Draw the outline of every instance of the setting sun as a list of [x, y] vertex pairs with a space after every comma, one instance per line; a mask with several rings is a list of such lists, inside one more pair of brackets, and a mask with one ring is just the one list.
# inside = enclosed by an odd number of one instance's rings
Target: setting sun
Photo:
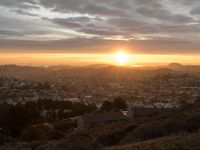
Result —
[[127, 54], [121, 51], [119, 52], [117, 52], [114, 57], [114, 61], [119, 65], [121, 66], [125, 64], [126, 63], [128, 59]]

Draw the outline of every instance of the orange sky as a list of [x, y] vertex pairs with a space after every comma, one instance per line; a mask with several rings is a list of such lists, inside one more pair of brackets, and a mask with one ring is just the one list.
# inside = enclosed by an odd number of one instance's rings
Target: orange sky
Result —
[[[0, 56], [0, 64], [8, 64], [29, 65], [48, 65], [46, 66], [53, 65], [79, 65], [100, 64], [108, 64], [119, 65], [118, 62], [117, 58], [115, 58], [117, 51], [109, 54], [80, 54], [48, 53], [26, 53], [28, 54], [22, 53], [15, 53], [17, 54], [11, 53], [12, 54], [5, 53], [1, 53]], [[172, 62], [176, 62], [184, 64], [200, 64], [200, 55], [168, 55], [138, 54], [126, 54], [126, 60], [124, 65], [130, 66], [135, 65], [164, 65]]]

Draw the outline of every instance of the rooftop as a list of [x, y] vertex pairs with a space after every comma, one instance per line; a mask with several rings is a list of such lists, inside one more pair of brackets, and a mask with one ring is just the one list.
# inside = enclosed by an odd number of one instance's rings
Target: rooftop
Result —
[[125, 120], [128, 118], [121, 112], [108, 112], [104, 113], [100, 113], [86, 114], [82, 116], [81, 116], [84, 122], [95, 122], [110, 121], [121, 120]]

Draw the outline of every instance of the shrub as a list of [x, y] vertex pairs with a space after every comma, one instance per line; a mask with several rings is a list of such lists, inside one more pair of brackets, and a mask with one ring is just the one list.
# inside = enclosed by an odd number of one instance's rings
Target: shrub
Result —
[[196, 114], [195, 114], [191, 116], [189, 116], [186, 120], [184, 125], [185, 131], [192, 132], [197, 130], [200, 129], [200, 114], [198, 113]]
[[59, 139], [65, 136], [64, 135], [62, 132], [54, 130], [53, 127], [47, 124], [40, 124], [42, 125], [33, 126], [28, 128], [24, 130], [20, 136], [20, 139], [26, 141], [45, 140]]
[[66, 120], [63, 120], [55, 122], [53, 126], [54, 126], [55, 129], [61, 131], [65, 132], [71, 129], [73, 129], [77, 127], [77, 125], [76, 121]]

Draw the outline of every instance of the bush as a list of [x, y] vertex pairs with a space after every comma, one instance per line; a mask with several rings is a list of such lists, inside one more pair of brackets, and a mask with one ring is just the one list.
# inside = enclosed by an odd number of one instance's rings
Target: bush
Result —
[[104, 145], [107, 146], [119, 144], [119, 143], [126, 135], [126, 133], [122, 131], [123, 132], [117, 132], [110, 134], [103, 135], [99, 137], [100, 142]]
[[71, 129], [73, 129], [77, 127], [76, 121], [66, 120], [63, 120], [55, 122], [53, 126], [54, 126], [55, 129], [61, 131], [65, 132]]
[[52, 126], [48, 124], [40, 124], [42, 125], [33, 126], [28, 128], [23, 131], [19, 138], [24, 141], [29, 141], [46, 140], [59, 139], [65, 136], [64, 135], [62, 132], [54, 130]]
[[180, 115], [178, 114], [177, 116], [173, 118], [174, 117], [168, 116], [168, 118], [163, 119], [159, 119], [145, 123], [141, 125], [137, 128], [135, 129], [133, 133], [136, 138], [145, 139], [155, 138], [174, 133], [177, 133], [181, 131], [184, 131], [185, 117], [183, 113], [182, 116], [183, 117], [177, 117]]
[[162, 136], [164, 133], [163, 129], [162, 128], [160, 123], [154, 122], [149, 122], [151, 123], [144, 124], [135, 129], [133, 132], [134, 137], [139, 138], [144, 140], [147, 139], [158, 137]]
[[200, 114], [198, 113], [196, 114], [191, 116], [186, 119], [184, 127], [185, 129], [185, 131], [192, 132], [197, 130], [200, 129]]

